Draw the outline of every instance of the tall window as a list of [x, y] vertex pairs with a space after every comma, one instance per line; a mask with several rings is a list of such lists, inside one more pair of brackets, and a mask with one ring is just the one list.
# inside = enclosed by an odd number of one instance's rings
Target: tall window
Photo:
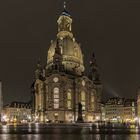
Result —
[[41, 92], [39, 95], [39, 109], [41, 110], [43, 107], [43, 96]]
[[48, 86], [46, 86], [46, 100], [48, 103]]
[[39, 108], [39, 94], [38, 96], [39, 90], [39, 84], [36, 84], [35, 89], [35, 98], [36, 110], [40, 109]]
[[74, 48], [74, 54], [77, 58], [78, 54], [77, 48]]
[[35, 94], [35, 98], [36, 110], [40, 109], [39, 108], [39, 104], [38, 100], [39, 100], [38, 94]]
[[53, 93], [54, 91], [54, 109], [58, 109], [59, 107], [59, 88], [55, 87]]
[[91, 108], [94, 109], [94, 93], [91, 93]]
[[72, 97], [71, 90], [68, 90], [67, 95], [67, 105], [68, 109], [71, 109], [72, 107]]
[[85, 104], [86, 96], [84, 91], [82, 91], [81, 94], [81, 98], [82, 110], [85, 110]]
[[38, 95], [38, 109], [41, 110], [42, 108], [42, 98], [41, 95], [42, 97], [42, 92], [41, 87], [42, 89], [42, 84], [40, 82], [37, 86], [39, 87], [37, 87]]

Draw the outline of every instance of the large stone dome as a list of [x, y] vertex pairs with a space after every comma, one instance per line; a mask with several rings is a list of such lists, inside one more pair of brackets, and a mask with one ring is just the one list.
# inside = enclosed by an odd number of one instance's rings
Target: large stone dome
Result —
[[[63, 59], [62, 63], [64, 64], [64, 68], [68, 71], [73, 71], [75, 67], [79, 72], [83, 72], [84, 70], [83, 61], [83, 57], [82, 52], [80, 46], [75, 40], [70, 38], [71, 37], [65, 37], [62, 41], [61, 51]], [[53, 63], [53, 58], [55, 51], [56, 44], [56, 40], [52, 42], [50, 47], [48, 51], [47, 66], [47, 68], [51, 66]]]
[[57, 22], [58, 24], [58, 31], [57, 38], [55, 41], [51, 41], [51, 44], [49, 49], [48, 52], [47, 64], [46, 69], [52, 68], [51, 67], [53, 63], [53, 58], [55, 51], [57, 39], [58, 39], [60, 40], [61, 44], [62, 63], [63, 64], [66, 71], [71, 72], [75, 72], [79, 75], [81, 75], [84, 70], [83, 59], [83, 55], [80, 46], [75, 40], [71, 31], [71, 28], [72, 20], [69, 14], [61, 14]]

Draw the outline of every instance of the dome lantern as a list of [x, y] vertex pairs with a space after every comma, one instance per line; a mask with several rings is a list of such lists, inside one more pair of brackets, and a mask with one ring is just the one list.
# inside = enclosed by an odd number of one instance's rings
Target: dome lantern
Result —
[[56, 36], [60, 36], [59, 37], [61, 36], [68, 35], [71, 37], [73, 37], [72, 32], [71, 34], [72, 19], [69, 13], [67, 12], [66, 7], [66, 2], [64, 2], [64, 7], [63, 11], [59, 17], [57, 21], [58, 25], [58, 35]]

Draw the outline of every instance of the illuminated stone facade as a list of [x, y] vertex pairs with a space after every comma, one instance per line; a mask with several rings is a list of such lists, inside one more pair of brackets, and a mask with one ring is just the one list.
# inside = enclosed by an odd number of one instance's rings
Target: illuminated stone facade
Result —
[[113, 97], [113, 98], [108, 99], [106, 103], [105, 104], [105, 115], [106, 121], [116, 122], [117, 120], [117, 122], [121, 121], [122, 123], [124, 112], [123, 114], [124, 106], [124, 99], [122, 98], [117, 97]]
[[123, 120], [126, 122], [134, 122], [136, 117], [136, 111], [137, 113], [136, 108], [136, 101], [133, 99], [126, 99], [124, 103], [124, 111]]
[[139, 119], [140, 117], [140, 88], [139, 86], [138, 90], [137, 103], [137, 113]]
[[26, 123], [32, 120], [31, 109], [31, 104], [27, 103], [19, 102], [12, 102], [12, 103], [5, 105], [3, 109], [3, 114], [2, 121], [4, 121], [8, 123], [23, 123], [27, 122]]
[[33, 94], [34, 94], [33, 98], [35, 117], [35, 121], [43, 122], [47, 121], [56, 122], [73, 122], [77, 120], [78, 110], [78, 103], [82, 103], [83, 117], [84, 121], [88, 122], [90, 121], [94, 121], [98, 114], [100, 118], [100, 96], [102, 92], [102, 86], [100, 81], [98, 72], [98, 68], [96, 64], [96, 60], [93, 53], [92, 59], [89, 64], [90, 66], [88, 75], [85, 75], [85, 69], [83, 61], [83, 56], [80, 45], [78, 44], [73, 36], [72, 30], [72, 18], [64, 7], [64, 10], [57, 21], [58, 25], [58, 31], [56, 40], [51, 41], [51, 45], [48, 51], [47, 64], [43, 69], [39, 63], [35, 72], [35, 81], [33, 85]]
[[113, 98], [108, 99], [106, 103], [105, 104], [105, 119], [106, 121], [115, 122], [134, 122], [134, 121], [136, 117], [136, 101], [133, 99], [126, 99], [117, 97], [113, 97]]

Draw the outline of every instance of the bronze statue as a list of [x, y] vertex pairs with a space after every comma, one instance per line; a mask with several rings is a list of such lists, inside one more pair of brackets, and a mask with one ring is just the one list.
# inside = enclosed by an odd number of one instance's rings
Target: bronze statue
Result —
[[79, 101], [78, 106], [78, 115], [77, 122], [81, 122], [79, 123], [84, 122], [82, 115], [82, 105]]

